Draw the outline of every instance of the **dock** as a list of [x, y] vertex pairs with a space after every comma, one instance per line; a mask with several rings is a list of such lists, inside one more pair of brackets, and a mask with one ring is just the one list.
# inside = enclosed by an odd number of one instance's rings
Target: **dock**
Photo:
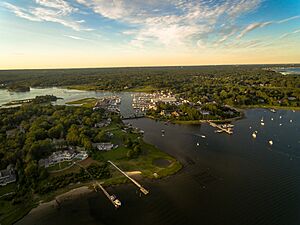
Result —
[[232, 128], [228, 127], [229, 128], [225, 128], [221, 126], [210, 121], [208, 121], [209, 125], [211, 126], [220, 129], [216, 132], [224, 132], [230, 135], [233, 134]]
[[97, 185], [103, 192], [106, 196], [111, 202], [114, 206], [115, 208], [119, 208], [121, 206], [121, 202], [113, 195], [110, 195], [102, 185], [98, 182], [97, 182], [93, 185], [95, 190], [96, 191], [97, 191], [97, 187], [96, 189]]
[[150, 192], [146, 189], [135, 180], [129, 176], [123, 171], [112, 162], [109, 160], [107, 161], [121, 173], [126, 177], [138, 187], [141, 192], [145, 195], [146, 195]]
[[85, 169], [87, 168], [85, 168], [79, 164], [75, 162], [74, 164], [85, 170], [86, 173], [94, 180], [95, 184], [93, 184], [94, 189], [97, 193], [97, 186], [102, 190], [105, 195], [110, 201], [114, 206], [115, 208], [119, 208], [121, 205], [121, 201], [118, 199], [117, 199], [115, 195], [110, 195], [102, 185], [94, 179], [92, 175]]

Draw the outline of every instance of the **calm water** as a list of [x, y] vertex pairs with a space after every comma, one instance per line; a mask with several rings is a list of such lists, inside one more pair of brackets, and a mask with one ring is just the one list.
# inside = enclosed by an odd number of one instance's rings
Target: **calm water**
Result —
[[122, 98], [122, 102], [120, 108], [121, 112], [124, 116], [132, 114], [132, 110], [131, 105], [132, 100], [131, 93], [129, 92], [114, 93], [110, 92], [104, 92], [86, 91], [66, 89], [54, 87], [52, 88], [31, 88], [29, 92], [10, 92], [4, 89], [0, 89], [0, 108], [4, 104], [15, 100], [19, 100], [35, 98], [36, 96], [49, 95], [53, 95], [57, 97], [64, 98], [62, 99], [58, 99], [54, 104], [62, 105], [68, 102], [77, 100], [85, 98], [100, 97], [116, 95], [120, 96]]
[[296, 67], [294, 68], [287, 68], [281, 69], [278, 71], [284, 74], [295, 74], [300, 75], [300, 67]]
[[[145, 140], [157, 146], [166, 152], [174, 156], [184, 164], [184, 168], [177, 175], [157, 181], [142, 180], [143, 184], [150, 189], [150, 196], [139, 197], [134, 186], [126, 185], [108, 188], [110, 192], [115, 193], [124, 205], [116, 211], [101, 193], [94, 193], [80, 197], [76, 200], [63, 202], [61, 210], [52, 208], [33, 215], [29, 215], [16, 224], [52, 225], [97, 224], [114, 225], [118, 224], [145, 225], [193, 225], [197, 224], [214, 225], [300, 225], [300, 112], [282, 111], [275, 113], [265, 110], [247, 110], [245, 119], [235, 122], [235, 133], [231, 136], [224, 134], [215, 134], [214, 129], [204, 124], [200, 126], [168, 125], [148, 119], [136, 119], [129, 122], [145, 131]], [[258, 130], [257, 139], [253, 139], [251, 135], [254, 130]], [[266, 126], [260, 126], [260, 121], [263, 116]], [[165, 129], [165, 136], [161, 137], [161, 129]], [[268, 144], [268, 140], [273, 140], [273, 147]], [[206, 135], [205, 139], [199, 135]]]

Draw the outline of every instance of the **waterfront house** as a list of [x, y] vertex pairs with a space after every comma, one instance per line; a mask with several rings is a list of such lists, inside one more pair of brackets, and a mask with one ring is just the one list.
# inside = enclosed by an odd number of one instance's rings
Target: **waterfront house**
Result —
[[114, 148], [114, 144], [113, 144], [109, 142], [105, 142], [103, 143], [94, 143], [93, 146], [97, 148], [99, 151], [108, 151], [113, 149]]
[[13, 165], [9, 164], [11, 165], [8, 165], [6, 169], [0, 171], [0, 186], [6, 186], [7, 184], [15, 182], [16, 180], [15, 169], [14, 171]]

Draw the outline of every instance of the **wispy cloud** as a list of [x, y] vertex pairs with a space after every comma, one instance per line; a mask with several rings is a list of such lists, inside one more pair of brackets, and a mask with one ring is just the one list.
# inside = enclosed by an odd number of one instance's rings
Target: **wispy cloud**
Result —
[[131, 44], [140, 47], [149, 42], [153, 42], [159, 45], [171, 46], [175, 47], [189, 45], [192, 43], [196, 45], [198, 40], [205, 41], [203, 37], [213, 33], [217, 28], [217, 24], [221, 18], [229, 23], [234, 23], [237, 17], [254, 10], [259, 6], [262, 0], [225, 0], [221, 1], [201, 0], [167, 0], [163, 1], [159, 0], [143, 1], [121, 0], [116, 1], [96, 0], [77, 0], [77, 2], [90, 8], [96, 13], [106, 18], [128, 24], [133, 25], [133, 29], [125, 31], [124, 34], [132, 36]]
[[90, 41], [92, 40], [88, 39], [76, 36], [70, 35], [62, 35], [65, 37], [76, 40]]
[[243, 30], [241, 32], [237, 37], [239, 39], [243, 38], [245, 35], [251, 31], [255, 30], [255, 29], [264, 27], [269, 25], [273, 23], [270, 20], [269, 22], [255, 23], [250, 24]]
[[283, 39], [295, 34], [300, 33], [300, 29], [296, 29], [298, 30], [295, 30], [291, 32], [286, 33], [282, 35], [281, 35], [279, 39]]
[[294, 20], [300, 18], [300, 15], [296, 15], [298, 16], [295, 16], [284, 19], [277, 21], [271, 21], [256, 23], [249, 24], [248, 26], [243, 29], [237, 37], [239, 39], [243, 38], [246, 34], [258, 28], [262, 28], [272, 24], [280, 24], [288, 22], [292, 20]]
[[46, 0], [35, 0], [35, 4], [27, 7], [20, 7], [16, 5], [6, 2], [3, 3], [4, 7], [5, 7], [12, 12], [17, 16], [31, 21], [42, 22], [42, 21], [58, 23], [77, 31], [86, 30], [79, 25], [84, 21], [76, 21], [71, 19], [70, 16], [72, 13], [77, 11], [77, 9], [71, 6], [67, 1], [59, 0], [54, 0], [50, 1]]

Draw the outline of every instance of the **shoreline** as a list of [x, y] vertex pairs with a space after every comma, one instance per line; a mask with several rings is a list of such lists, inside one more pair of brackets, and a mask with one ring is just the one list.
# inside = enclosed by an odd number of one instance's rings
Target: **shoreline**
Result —
[[56, 208], [59, 208], [59, 204], [62, 202], [70, 200], [73, 200], [80, 196], [88, 194], [93, 192], [87, 185], [86, 183], [84, 186], [74, 188], [74, 189], [69, 190], [54, 197], [54, 199], [48, 201], [44, 201], [46, 202], [41, 201], [32, 207], [30, 211], [25, 215], [13, 223], [14, 225], [21, 221], [24, 218], [29, 215], [39, 213], [44, 210]]

